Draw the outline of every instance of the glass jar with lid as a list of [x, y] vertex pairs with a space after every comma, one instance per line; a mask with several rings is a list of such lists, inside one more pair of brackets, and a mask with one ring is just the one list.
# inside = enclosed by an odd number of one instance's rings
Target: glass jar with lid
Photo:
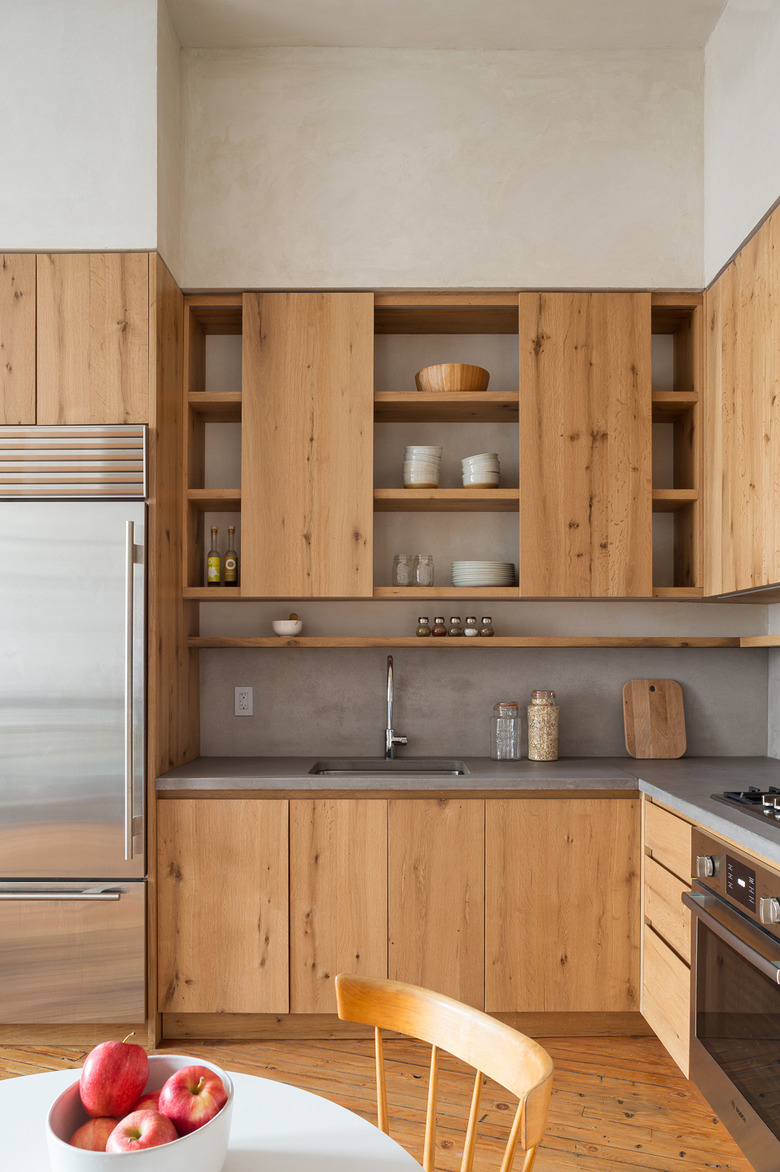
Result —
[[479, 632], [480, 637], [490, 637], [494, 636], [494, 629], [492, 625], [492, 616], [482, 617]]
[[461, 624], [461, 620], [459, 616], [451, 616], [448, 629], [448, 636], [453, 637], [463, 637], [463, 630]]
[[463, 632], [465, 637], [475, 637], [479, 635], [479, 630], [475, 616], [467, 616]]
[[418, 624], [416, 630], [416, 635], [419, 637], [430, 637], [432, 633], [427, 616], [418, 618]]
[[500, 702], [494, 705], [490, 731], [491, 755], [492, 760], [519, 760], [521, 753], [521, 720], [517, 702]]
[[434, 625], [432, 629], [432, 635], [435, 637], [447, 637], [447, 628], [443, 616], [434, 617]]
[[558, 724], [559, 710], [555, 702], [555, 691], [537, 690], [532, 692], [531, 703], [527, 708], [528, 722], [528, 760], [547, 761], [558, 760]]
[[434, 567], [433, 556], [429, 554], [417, 554], [414, 560], [413, 569], [414, 585], [421, 587], [428, 587], [434, 585]]
[[402, 553], [398, 553], [393, 557], [392, 576], [392, 586], [412, 586], [414, 582], [413, 571], [413, 560], [411, 555]]

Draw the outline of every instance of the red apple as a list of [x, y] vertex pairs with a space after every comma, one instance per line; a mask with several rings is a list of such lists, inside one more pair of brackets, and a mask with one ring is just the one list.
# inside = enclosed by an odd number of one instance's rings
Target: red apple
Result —
[[143, 1093], [136, 1103], [132, 1106], [131, 1111], [136, 1112], [142, 1110], [159, 1110], [159, 1102], [160, 1090], [148, 1090]]
[[156, 1110], [141, 1110], [130, 1114], [114, 1127], [108, 1138], [105, 1149], [107, 1153], [134, 1151], [163, 1145], [179, 1138], [175, 1127], [171, 1120]]
[[68, 1142], [72, 1146], [86, 1150], [105, 1152], [107, 1139], [119, 1121], [115, 1118], [107, 1117], [91, 1118], [75, 1131]]
[[221, 1079], [213, 1070], [204, 1066], [196, 1065], [182, 1068], [169, 1077], [160, 1092], [159, 1110], [171, 1119], [180, 1135], [188, 1134], [200, 1128], [217, 1114], [227, 1101], [227, 1094]]
[[107, 1041], [96, 1046], [87, 1056], [80, 1077], [80, 1096], [87, 1113], [94, 1117], [115, 1116], [119, 1118], [127, 1114], [144, 1089], [148, 1078], [149, 1065], [146, 1051], [139, 1045], [125, 1042]]

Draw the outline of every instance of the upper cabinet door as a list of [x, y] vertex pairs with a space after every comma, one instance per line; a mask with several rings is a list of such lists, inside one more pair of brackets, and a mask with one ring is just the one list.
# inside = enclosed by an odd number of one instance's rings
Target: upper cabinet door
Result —
[[38, 256], [37, 279], [38, 330], [37, 343], [37, 368], [38, 372], [37, 423], [41, 424], [116, 424], [148, 422], [149, 414], [149, 258], [147, 253], [47, 254]]
[[373, 586], [373, 295], [369, 293], [245, 293], [243, 309], [242, 440], [242, 594], [282, 597], [372, 596]]
[[521, 293], [519, 299], [520, 391], [520, 594], [531, 597], [601, 597], [650, 596], [652, 592], [651, 344], [651, 301], [649, 293]]
[[780, 582], [780, 320], [778, 292], [780, 288], [780, 213], [775, 212], [759, 229], [705, 295], [705, 319], [708, 325], [706, 363], [708, 392], [704, 415], [705, 487], [707, 491], [705, 519], [705, 594], [730, 593]]
[[36, 260], [33, 254], [0, 254], [0, 425], [34, 424], [36, 420], [35, 409], [35, 349], [36, 341], [35, 274]]

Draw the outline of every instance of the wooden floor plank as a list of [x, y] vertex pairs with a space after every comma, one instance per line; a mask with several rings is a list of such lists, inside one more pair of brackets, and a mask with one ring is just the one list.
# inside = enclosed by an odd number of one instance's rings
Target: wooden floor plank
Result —
[[[554, 1061], [555, 1073], [547, 1133], [536, 1160], [535, 1172], [711, 1172], [751, 1172], [751, 1167], [696, 1088], [685, 1080], [655, 1037], [617, 1038], [540, 1038]], [[313, 1041], [223, 1042], [166, 1041], [160, 1049], [211, 1059], [225, 1068], [293, 1084], [333, 1100], [375, 1123], [376, 1115], [373, 1050], [371, 1041], [329, 1039]], [[420, 1161], [426, 1107], [429, 1049], [419, 1043], [392, 1039], [385, 1044], [391, 1135]], [[472, 1090], [472, 1072], [450, 1056], [441, 1055], [436, 1165], [438, 1172], [458, 1172], [465, 1123]], [[515, 1104], [501, 1088], [487, 1080], [483, 1092], [478, 1160], [479, 1172], [496, 1172]], [[0, 1078], [82, 1066], [85, 1051], [68, 1047], [0, 1046]]]

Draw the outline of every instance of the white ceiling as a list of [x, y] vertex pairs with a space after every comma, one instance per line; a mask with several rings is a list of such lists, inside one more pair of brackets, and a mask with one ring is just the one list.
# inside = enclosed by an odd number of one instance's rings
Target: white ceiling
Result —
[[581, 49], [688, 49], [704, 47], [728, 0], [167, 0], [180, 43], [187, 48], [235, 48], [295, 46], [367, 48], [576, 50]]

